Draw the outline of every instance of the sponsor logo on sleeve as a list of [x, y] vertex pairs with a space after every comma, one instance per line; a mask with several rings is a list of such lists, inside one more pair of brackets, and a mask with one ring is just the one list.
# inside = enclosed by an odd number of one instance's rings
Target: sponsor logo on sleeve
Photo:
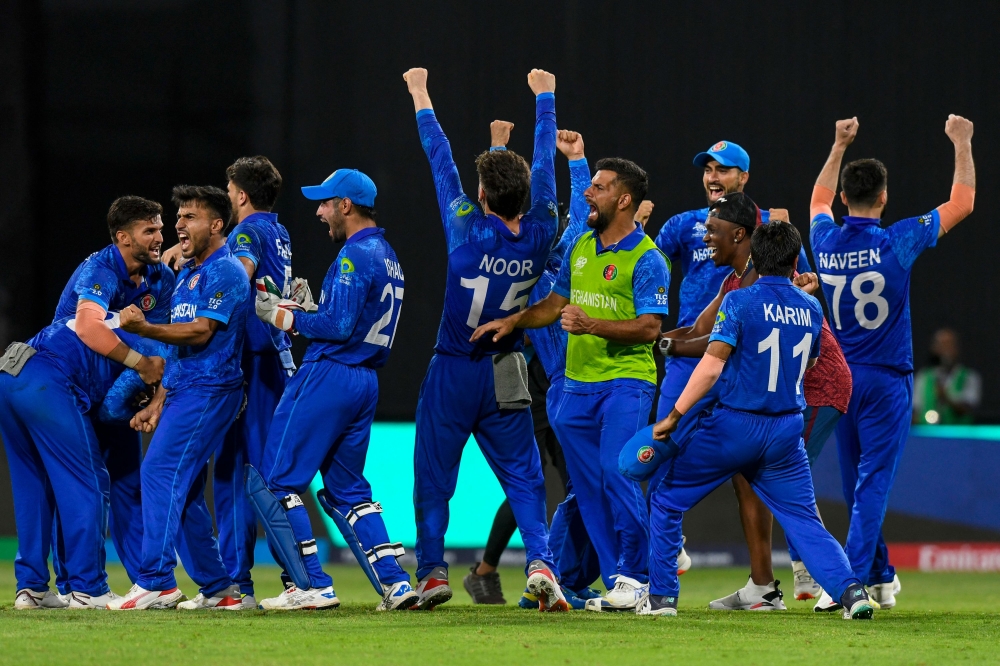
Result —
[[458, 207], [456, 211], [456, 216], [462, 217], [466, 216], [472, 212], [474, 208], [473, 204], [467, 201], [463, 201]]
[[926, 225], [931, 223], [933, 219], [933, 214], [927, 214], [918, 218], [918, 223], [922, 225]]
[[224, 293], [222, 291], [218, 291], [213, 295], [215, 296], [209, 299], [209, 308], [215, 310], [222, 305]]
[[97, 295], [102, 295], [102, 288], [100, 284], [99, 283], [95, 283], [91, 288], [92, 292]]
[[237, 245], [250, 245], [252, 241], [251, 240], [250, 236], [244, 233], [241, 233], [236, 236], [236, 241]]
[[340, 260], [340, 273], [352, 273], [355, 271], [355, 267], [350, 259], [345, 257]]

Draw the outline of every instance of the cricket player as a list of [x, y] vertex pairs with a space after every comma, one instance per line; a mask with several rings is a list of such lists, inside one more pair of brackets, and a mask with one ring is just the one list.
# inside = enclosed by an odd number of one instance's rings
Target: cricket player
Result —
[[871, 619], [874, 610], [863, 584], [854, 574], [841, 547], [823, 526], [815, 510], [814, 490], [802, 439], [804, 399], [801, 383], [806, 370], [819, 356], [822, 309], [818, 301], [793, 285], [792, 278], [801, 246], [801, 236], [791, 224], [771, 224], [759, 226], [750, 239], [752, 260], [759, 277], [753, 285], [725, 294], [706, 351], [668, 417], [638, 434], [636, 440], [667, 440], [683, 416], [709, 392], [721, 377], [718, 405], [700, 415], [695, 436], [665, 464], [669, 469], [652, 491], [650, 501], [652, 542], [649, 593], [635, 612], [641, 615], [676, 615], [679, 586], [675, 557], [680, 546], [682, 515], [737, 472], [744, 476], [795, 540], [808, 567], [820, 584], [841, 602], [846, 619]]
[[[949, 115], [944, 129], [955, 148], [955, 166], [950, 201], [924, 215], [901, 220], [883, 229], [879, 224], [888, 200], [886, 167], [875, 159], [857, 160], [840, 169], [844, 153], [858, 132], [857, 118], [837, 121], [834, 146], [815, 184], [811, 206], [811, 242], [823, 290], [830, 308], [834, 334], [839, 341], [854, 378], [854, 389], [847, 414], [838, 424], [836, 430], [845, 499], [852, 512], [845, 549], [856, 577], [872, 587], [873, 597], [884, 609], [895, 606], [899, 585], [881, 533], [888, 497], [909, 431], [912, 408], [913, 379], [912, 340], [909, 306], [909, 278], [917, 257], [972, 212], [975, 195], [975, 171], [971, 147], [973, 124], [961, 116]], [[831, 208], [840, 172], [841, 200], [849, 209], [841, 227], [833, 221]], [[823, 594], [815, 609], [832, 610], [838, 608], [836, 595]]]
[[[274, 413], [289, 378], [295, 369], [290, 350], [291, 343], [287, 333], [249, 315], [241, 363], [246, 403], [216, 456], [213, 472], [213, 492], [216, 524], [218, 528], [220, 551], [232, 581], [239, 585], [247, 608], [257, 608], [251, 572], [256, 537], [257, 520], [244, 492], [244, 464], [260, 467], [263, 449]], [[228, 234], [226, 245], [243, 266], [249, 279], [246, 290], [252, 295], [255, 291], [255, 280], [266, 275], [272, 277], [284, 295], [289, 295], [292, 281], [291, 245], [288, 233], [276, 214], [271, 212], [280, 190], [282, 179], [278, 171], [265, 156], [242, 157], [227, 168], [228, 194], [236, 225]]]
[[[162, 237], [162, 208], [159, 203], [135, 196], [123, 196], [112, 203], [107, 218], [112, 244], [92, 254], [76, 268], [60, 296], [53, 320], [76, 319], [71, 325], [83, 342], [98, 353], [107, 353], [119, 344], [114, 333], [104, 325], [106, 315], [133, 304], [143, 310], [150, 321], [161, 323], [169, 321], [170, 303], [175, 281], [173, 271], [161, 263]], [[124, 423], [108, 422], [92, 418], [92, 424], [110, 476], [110, 510], [108, 525], [115, 549], [130, 579], [136, 580], [141, 556], [142, 530], [140, 468], [142, 456], [141, 435]], [[53, 551], [53, 568], [56, 573], [56, 584], [62, 594], [71, 592], [65, 581], [66, 572], [57, 546]], [[58, 515], [53, 537], [59, 543]]]
[[[464, 194], [449, 142], [436, 118], [427, 89], [427, 70], [416, 68], [403, 74], [413, 101], [422, 146], [430, 162], [447, 243], [448, 271], [444, 309], [434, 354], [421, 388], [416, 417], [414, 504], [416, 511], [419, 609], [431, 609], [452, 597], [444, 551], [444, 537], [448, 523], [448, 504], [454, 493], [462, 451], [470, 435], [474, 435], [509, 500], [527, 551], [528, 585], [540, 599], [540, 610], [567, 610], [548, 543], [544, 481], [539, 456], [533, 435], [521, 334], [501, 340], [469, 340], [479, 323], [525, 308], [532, 288], [542, 273], [557, 230], [558, 209], [554, 176], [556, 129], [553, 74], [533, 69], [527, 80], [536, 100], [535, 144], [532, 168], [512, 151], [483, 152], [476, 160], [479, 184], [476, 200]], [[530, 209], [525, 215], [520, 213], [530, 194]]]
[[332, 241], [345, 243], [325, 278], [316, 313], [284, 309], [292, 303], [259, 288], [255, 309], [261, 320], [281, 331], [298, 333], [311, 340], [301, 368], [287, 386], [275, 413], [263, 455], [261, 474], [265, 487], [254, 487], [255, 473], [249, 467], [247, 487], [253, 502], [260, 502], [258, 491], [265, 493], [261, 515], [272, 551], [282, 558], [285, 570], [304, 569], [307, 580], [288, 587], [279, 597], [262, 600], [260, 607], [267, 610], [334, 609], [340, 603], [317, 555], [308, 513], [300, 499], [319, 469], [325, 483], [320, 502], [346, 533], [344, 538], [365, 550], [358, 560], [378, 585], [382, 601], [377, 610], [405, 610], [417, 602], [417, 595], [396, 558], [404, 553], [400, 543], [390, 543], [379, 504], [373, 501], [371, 488], [363, 474], [378, 397], [377, 369], [386, 364], [397, 330], [404, 294], [404, 276], [393, 249], [384, 238], [385, 230], [376, 226], [376, 187], [369, 177], [354, 169], [338, 169], [320, 185], [301, 188], [307, 199], [320, 202], [316, 215], [328, 226]]
[[[222, 561], [204, 494], [208, 461], [235, 420], [242, 398], [243, 379], [240, 364], [250, 300], [245, 269], [225, 245], [224, 229], [229, 219], [221, 217], [214, 202], [229, 199], [216, 187], [180, 186], [174, 188], [174, 203], [178, 207], [176, 228], [183, 257], [190, 260], [178, 274], [169, 324], [148, 323], [139, 307], [129, 306], [121, 312], [122, 329], [172, 346], [163, 380], [150, 405], [133, 417], [132, 425], [145, 431], [156, 429], [141, 468], [142, 482], [143, 542], [141, 571], [130, 592], [106, 605], [111, 610], [137, 610], [161, 608], [240, 610], [244, 608], [238, 585], [234, 585]], [[201, 589], [195, 598], [178, 604], [182, 596], [174, 578], [175, 550], [181, 540], [191, 559], [186, 571]]]
[[666, 260], [633, 217], [648, 188], [647, 174], [633, 162], [619, 158], [598, 160], [596, 173], [584, 194], [589, 208], [587, 222], [592, 231], [580, 235], [567, 251], [550, 295], [524, 311], [479, 327], [472, 338], [498, 342], [517, 328], [535, 329], [548, 326], [561, 317], [561, 325], [568, 333], [564, 390], [552, 419], [563, 446], [570, 477], [580, 510], [599, 558], [601, 574], [609, 591], [605, 599], [588, 600], [587, 608], [634, 609], [647, 587], [648, 514], [641, 486], [618, 472], [618, 457], [623, 446], [648, 420], [655, 391], [656, 372], [651, 345], [659, 337], [661, 319], [668, 311], [669, 268]]
[[[110, 479], [95, 430], [96, 412], [116, 379], [127, 367], [91, 349], [78, 336], [71, 316], [55, 321], [26, 343], [12, 343], [0, 360], [0, 426], [10, 470], [19, 547], [14, 566], [17, 588], [14, 610], [63, 608], [78, 609], [102, 608], [117, 597], [108, 587], [105, 565], [105, 546], [110, 488]], [[128, 351], [130, 361], [143, 368], [144, 381], [157, 382], [164, 371], [163, 357], [140, 354], [151, 350], [150, 342], [106, 328]], [[50, 548], [59, 555], [66, 589], [62, 597], [49, 590], [48, 556]], [[54, 515], [58, 509], [60, 523], [54, 531]], [[51, 536], [58, 530], [60, 543], [58, 548]]]

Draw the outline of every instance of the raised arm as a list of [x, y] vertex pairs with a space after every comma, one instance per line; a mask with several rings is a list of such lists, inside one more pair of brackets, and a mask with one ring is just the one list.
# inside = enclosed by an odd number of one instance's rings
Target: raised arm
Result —
[[836, 121], [835, 141], [825, 164], [815, 184], [810, 207], [810, 220], [821, 214], [825, 214], [833, 218], [832, 205], [837, 188], [842, 161], [847, 148], [855, 139], [859, 126], [857, 117]]
[[[534, 149], [531, 174], [531, 207], [556, 205], [555, 167], [554, 163], [557, 135], [554, 92], [556, 87], [555, 76], [543, 70], [535, 69], [528, 74], [528, 83], [536, 98], [536, 117], [534, 139]], [[558, 219], [552, 219], [557, 224]]]
[[955, 167], [950, 200], [937, 208], [940, 218], [938, 237], [942, 236], [972, 212], [974, 204], [976, 182], [975, 177], [975, 168], [972, 155], [971, 139], [973, 135], [973, 123], [965, 118], [951, 114], [946, 122], [945, 131], [953, 143], [955, 150]]
[[563, 257], [579, 235], [587, 229], [587, 220], [590, 210], [583, 193], [590, 186], [591, 175], [586, 157], [583, 138], [579, 132], [564, 130], [558, 130], [556, 144], [559, 151], [568, 159], [571, 185], [569, 211], [569, 223], [553, 251], [550, 263], [554, 260], [553, 270], [557, 272]]

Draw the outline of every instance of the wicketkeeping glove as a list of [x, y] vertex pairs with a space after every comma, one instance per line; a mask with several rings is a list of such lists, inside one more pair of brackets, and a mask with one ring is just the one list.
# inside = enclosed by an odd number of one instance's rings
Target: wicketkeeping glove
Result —
[[290, 299], [294, 301], [300, 305], [305, 312], [314, 312], [318, 310], [318, 306], [315, 303], [310, 288], [306, 279], [302, 278], [293, 278], [290, 288]]
[[302, 311], [302, 307], [293, 300], [281, 298], [281, 292], [269, 275], [256, 280], [256, 291], [255, 310], [258, 317], [262, 320], [286, 332], [292, 329], [294, 322], [294, 310]]

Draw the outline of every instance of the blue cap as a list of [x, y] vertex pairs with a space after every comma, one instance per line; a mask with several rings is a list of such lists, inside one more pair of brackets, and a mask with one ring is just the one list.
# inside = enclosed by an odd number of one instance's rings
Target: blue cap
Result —
[[355, 169], [338, 169], [319, 185], [302, 187], [302, 193], [307, 199], [320, 201], [335, 198], [348, 198], [355, 204], [368, 207], [373, 207], [377, 191], [375, 184], [367, 175]]
[[743, 171], [749, 171], [750, 159], [748, 154], [740, 145], [727, 141], [720, 141], [711, 147], [708, 151], [697, 154], [693, 161], [694, 165], [702, 167], [706, 165], [709, 161], [715, 160], [720, 164], [727, 167], [736, 167]]

